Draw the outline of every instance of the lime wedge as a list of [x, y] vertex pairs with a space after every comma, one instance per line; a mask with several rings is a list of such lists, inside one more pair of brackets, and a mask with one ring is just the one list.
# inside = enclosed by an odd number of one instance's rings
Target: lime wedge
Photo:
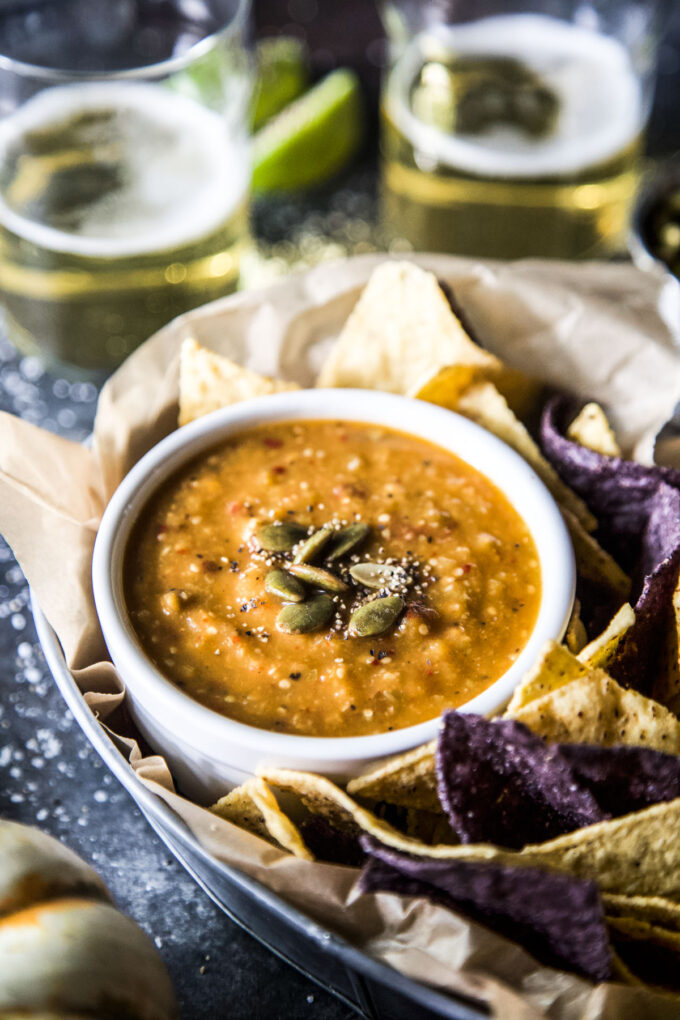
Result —
[[256, 47], [257, 80], [253, 112], [253, 130], [257, 131], [272, 117], [303, 93], [309, 84], [306, 47], [301, 41], [293, 37], [281, 36], [262, 40]]
[[357, 75], [349, 69], [340, 69], [331, 73], [306, 93], [288, 106], [255, 135], [253, 151], [253, 188], [256, 192], [293, 191], [322, 183], [340, 171], [357, 151], [362, 139], [363, 109], [360, 85]]

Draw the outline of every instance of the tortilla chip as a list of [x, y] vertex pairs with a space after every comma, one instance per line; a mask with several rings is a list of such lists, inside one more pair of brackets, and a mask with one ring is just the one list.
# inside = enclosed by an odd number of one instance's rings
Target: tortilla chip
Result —
[[536, 412], [541, 388], [538, 383], [528, 377], [505, 366], [501, 374], [496, 366], [474, 365], [460, 363], [442, 368], [428, 380], [420, 382], [406, 394], [451, 410], [456, 410], [459, 399], [470, 386], [486, 382], [492, 383], [503, 396], [514, 414], [521, 418]]
[[444, 714], [444, 725], [437, 745], [436, 764], [439, 797], [452, 827], [464, 844], [487, 842], [499, 846], [518, 849], [528, 843], [542, 841], [608, 817], [591, 790], [576, 779], [574, 771], [557, 746], [548, 744], [513, 719], [491, 720], [479, 715], [450, 711]]
[[372, 834], [383, 842], [409, 851], [422, 845], [418, 840], [409, 838], [389, 824], [355, 802], [351, 797], [329, 780], [315, 774], [282, 769], [262, 769], [259, 774], [266, 782], [282, 790], [295, 794], [311, 814], [321, 816], [332, 826], [342, 832], [357, 836], [362, 832]]
[[538, 866], [553, 867], [577, 876], [596, 880], [603, 891], [640, 896], [659, 896], [680, 902], [680, 841], [677, 836], [680, 819], [680, 799], [661, 803], [616, 819], [597, 823], [545, 843], [525, 847], [520, 855]]
[[593, 401], [585, 405], [567, 429], [567, 437], [581, 445], [605, 456], [621, 457], [621, 451], [611, 426], [601, 406]]
[[314, 856], [306, 845], [297, 827], [281, 810], [271, 790], [261, 778], [253, 778], [230, 792], [215, 803], [209, 810], [216, 815], [292, 853], [297, 857], [313, 861]]
[[436, 789], [435, 758], [436, 740], [396, 757], [351, 780], [347, 786], [347, 791], [351, 796], [413, 808], [436, 812], [441, 810]]
[[410, 395], [422, 400], [450, 410], [455, 410], [461, 397], [471, 385], [486, 381], [486, 376], [482, 366], [466, 364], [457, 364], [444, 367], [423, 384], [421, 383]]
[[677, 715], [680, 714], [680, 577], [671, 600], [672, 612], [667, 631], [663, 657], [652, 691], [653, 697], [667, 707]]
[[430, 811], [418, 808], [407, 808], [404, 829], [405, 833], [408, 837], [430, 845], [443, 844], [458, 844], [460, 841], [452, 828], [441, 808], [437, 811]]
[[583, 526], [579, 518], [563, 505], [561, 509], [573, 543], [579, 579], [590, 581], [610, 591], [617, 600], [624, 600], [630, 594], [631, 580], [609, 553], [602, 548], [597, 541]]
[[516, 717], [518, 712], [524, 705], [557, 689], [586, 674], [587, 670], [569, 650], [553, 641], [549, 641], [545, 645], [539, 658], [515, 690], [505, 713], [505, 717]]
[[607, 917], [607, 921], [610, 927], [632, 939], [648, 940], [664, 947], [680, 953], [680, 932], [657, 925], [653, 925], [637, 918], [618, 916]]
[[453, 409], [491, 432], [508, 444], [526, 460], [538, 475], [560, 505], [573, 514], [588, 533], [597, 527], [596, 519], [582, 500], [562, 482], [557, 473], [545, 458], [526, 428], [513, 412], [505, 399], [493, 383], [486, 381], [473, 384], [460, 394]]
[[633, 918], [674, 931], [680, 932], [680, 905], [670, 900], [659, 897], [630, 896], [607, 893], [603, 897], [607, 917], [620, 917]]
[[487, 861], [514, 868], [539, 868], [558, 871], [596, 881], [605, 892], [644, 897], [660, 897], [680, 902], [680, 842], [676, 835], [680, 819], [680, 799], [658, 804], [613, 820], [599, 822], [544, 843], [532, 844], [519, 851], [503, 850], [489, 844], [431, 845], [407, 837], [356, 804], [330, 781], [318, 776], [286, 770], [268, 770], [263, 774], [272, 785], [297, 793], [310, 811], [332, 818], [339, 827], [352, 825], [385, 845], [415, 856], [440, 860]]
[[589, 667], [606, 669], [615, 656], [620, 643], [628, 630], [635, 623], [635, 614], [630, 604], [624, 603], [612, 619], [609, 625], [602, 634], [584, 647], [578, 654], [579, 661]]
[[596, 669], [516, 709], [512, 714], [513, 718], [525, 724], [535, 733], [548, 740], [561, 743], [585, 743], [609, 746], [616, 744], [647, 747], [672, 754], [680, 754], [680, 720], [662, 705], [633, 690], [623, 688], [603, 671]]
[[365, 859], [365, 854], [361, 846], [358, 832], [340, 829], [330, 823], [326, 818], [319, 814], [311, 814], [304, 818], [300, 825], [300, 830], [307, 846], [312, 852], [316, 860], [328, 863], [333, 863], [356, 867], [361, 867]]
[[471, 338], [454, 312], [435, 275], [408, 262], [387, 261], [374, 270], [318, 378], [317, 386], [377, 389], [414, 396], [421, 387], [434, 380], [442, 369], [448, 371], [450, 366], [468, 369], [466, 377], [469, 383], [478, 369], [485, 378], [492, 378], [513, 403], [522, 408], [532, 407], [542, 387], [521, 373], [506, 366], [495, 356], [480, 346]]
[[472, 341], [453, 312], [434, 274], [407, 262], [387, 261], [374, 270], [320, 374], [317, 385], [324, 387], [354, 387], [385, 390], [405, 394], [421, 381], [428, 379], [444, 366], [458, 363], [502, 368], [502, 362]]
[[664, 668], [664, 656], [671, 602], [677, 582], [680, 565], [680, 471], [669, 466], [647, 465], [615, 457], [607, 457], [573, 442], [563, 434], [563, 423], [569, 409], [568, 402], [554, 397], [544, 407], [541, 424], [542, 444], [546, 454], [565, 480], [583, 497], [598, 515], [602, 540], [624, 565], [644, 580], [634, 607], [636, 618], [609, 665], [609, 672], [622, 683], [652, 693], [654, 680]]
[[616, 916], [606, 918], [611, 938], [629, 970], [645, 983], [659, 990], [680, 988], [680, 977], [678, 965], [680, 961], [680, 933], [676, 931], [633, 917]]
[[423, 896], [436, 903], [440, 903], [491, 927], [502, 935], [525, 946], [533, 955], [548, 965], [572, 969], [596, 982], [611, 979], [615, 972], [601, 900], [595, 883], [538, 869], [521, 870], [492, 862], [468, 861], [436, 861], [412, 857], [385, 847], [365, 836], [361, 842], [369, 856], [360, 879], [360, 889], [364, 892], [390, 892], [407, 896]]
[[255, 397], [285, 391], [300, 389], [297, 384], [268, 378], [251, 371], [199, 345], [194, 339], [188, 338], [183, 342], [180, 355], [179, 386], [180, 391], [178, 424], [181, 426], [207, 413]]
[[564, 640], [567, 647], [572, 654], [578, 654], [587, 643], [587, 633], [580, 614], [581, 610], [581, 604], [579, 599], [575, 599], [570, 618], [565, 635]]

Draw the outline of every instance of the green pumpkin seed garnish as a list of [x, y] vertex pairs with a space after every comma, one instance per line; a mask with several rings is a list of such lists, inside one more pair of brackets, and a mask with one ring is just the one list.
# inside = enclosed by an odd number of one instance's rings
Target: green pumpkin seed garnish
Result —
[[350, 567], [349, 572], [353, 579], [363, 586], [374, 589], [388, 588], [396, 581], [405, 576], [404, 569], [394, 565], [363, 562]]
[[262, 549], [269, 552], [284, 552], [290, 550], [307, 536], [307, 529], [300, 525], [292, 522], [274, 522], [260, 526], [255, 533], [256, 540]]
[[295, 577], [311, 585], [333, 593], [339, 593], [348, 590], [348, 585], [339, 577], [327, 570], [307, 563], [295, 563], [288, 567], [289, 572]]
[[335, 608], [333, 601], [328, 595], [318, 595], [304, 602], [285, 606], [277, 616], [277, 628], [286, 633], [306, 633], [314, 631], [322, 627], [331, 619]]
[[390, 596], [366, 603], [355, 610], [350, 619], [348, 630], [351, 637], [363, 637], [374, 636], [384, 633], [396, 622], [404, 606], [404, 600], [399, 596]]
[[326, 558], [328, 562], [333, 562], [354, 549], [367, 538], [371, 530], [370, 525], [364, 522], [358, 522], [341, 529], [338, 533], [332, 549]]
[[295, 554], [293, 562], [297, 564], [300, 563], [311, 563], [317, 556], [334, 533], [334, 530], [330, 526], [325, 526], [315, 532], [300, 545]]
[[296, 603], [302, 602], [307, 594], [304, 586], [298, 579], [294, 577], [285, 570], [276, 568], [268, 572], [265, 579], [265, 590], [269, 593], [276, 596], [284, 601]]

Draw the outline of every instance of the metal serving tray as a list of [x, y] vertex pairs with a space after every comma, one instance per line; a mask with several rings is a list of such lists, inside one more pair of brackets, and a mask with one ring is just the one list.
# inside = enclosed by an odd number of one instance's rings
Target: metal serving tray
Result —
[[328, 931], [254, 879], [212, 857], [168, 806], [144, 786], [92, 714], [70, 673], [57, 637], [33, 598], [33, 613], [39, 638], [48, 666], [72, 714], [103, 761], [132, 797], [155, 832], [208, 896], [234, 921], [277, 955], [333, 994], [367, 1020], [428, 1020], [435, 1017], [451, 1020], [479, 1020], [490, 1015], [483, 1008], [460, 997], [446, 995], [404, 976], [397, 971], [359, 951], [342, 938]]

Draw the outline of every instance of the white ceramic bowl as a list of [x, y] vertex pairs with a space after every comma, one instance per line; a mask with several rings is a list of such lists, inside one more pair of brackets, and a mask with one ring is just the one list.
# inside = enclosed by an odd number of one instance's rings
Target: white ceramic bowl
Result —
[[224, 439], [260, 423], [312, 419], [330, 419], [376, 423], [413, 434], [453, 452], [487, 477], [503, 492], [527, 524], [538, 551], [542, 580], [542, 596], [537, 620], [526, 646], [510, 669], [484, 691], [459, 710], [490, 715], [502, 708], [548, 638], [560, 639], [566, 627], [574, 598], [575, 568], [571, 543], [560, 513], [549, 492], [526, 462], [503, 442], [461, 416], [425, 402], [383, 393], [348, 389], [288, 392], [247, 401], [207, 415], [172, 433], [147, 453], [123, 480], [106, 509], [96, 540], [93, 559], [93, 588], [99, 618], [112, 660], [126, 685], [130, 712], [151, 747], [166, 757], [182, 790], [204, 802], [216, 798], [264, 765], [314, 771], [342, 781], [382, 758], [413, 748], [437, 735], [439, 718], [407, 728], [369, 736], [319, 738], [266, 731], [229, 719], [199, 704], [165, 679], [142, 651], [128, 618], [123, 597], [122, 570], [124, 552], [131, 528], [153, 492], [187, 461]]

